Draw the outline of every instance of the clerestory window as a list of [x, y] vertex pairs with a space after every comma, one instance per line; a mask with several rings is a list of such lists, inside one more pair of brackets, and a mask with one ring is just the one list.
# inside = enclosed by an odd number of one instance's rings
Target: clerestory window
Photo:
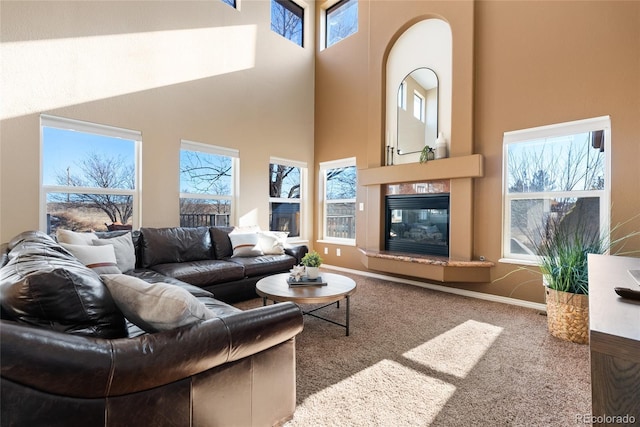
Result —
[[271, 30], [302, 47], [303, 46], [304, 8], [290, 0], [271, 0]]
[[325, 46], [329, 47], [350, 36], [358, 31], [358, 0], [341, 0], [326, 9], [324, 26], [326, 35]]

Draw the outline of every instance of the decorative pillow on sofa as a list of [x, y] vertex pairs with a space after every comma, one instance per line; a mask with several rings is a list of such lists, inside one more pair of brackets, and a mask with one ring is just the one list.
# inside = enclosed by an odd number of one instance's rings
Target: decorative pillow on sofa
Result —
[[117, 265], [119, 269], [123, 273], [134, 269], [136, 260], [135, 255], [135, 250], [132, 238], [132, 233], [130, 232], [116, 237], [95, 239], [91, 241], [94, 246], [100, 246], [113, 245]]
[[78, 245], [92, 245], [92, 241], [98, 238], [96, 234], [92, 232], [76, 232], [62, 229], [58, 229], [56, 233], [56, 238], [59, 243], [62, 243]]
[[286, 239], [289, 233], [285, 232], [262, 231], [257, 234], [259, 234], [259, 241], [262, 252], [266, 255], [277, 255], [284, 254], [285, 252]]
[[122, 272], [117, 265], [116, 257], [113, 245], [109, 244], [105, 246], [95, 246], [60, 243], [61, 246], [67, 250], [86, 266], [90, 268], [98, 274], [118, 274]]
[[261, 256], [263, 253], [259, 243], [259, 234], [256, 232], [250, 232], [246, 233], [242, 232], [236, 232], [235, 230], [229, 234], [229, 236], [233, 249], [233, 253], [232, 257], [244, 257]]
[[115, 302], [126, 318], [139, 327], [150, 333], [167, 330], [205, 320], [215, 318], [214, 314], [205, 307], [197, 298], [181, 287], [161, 282], [149, 283], [136, 277], [120, 274], [108, 274], [100, 276], [109, 290]]

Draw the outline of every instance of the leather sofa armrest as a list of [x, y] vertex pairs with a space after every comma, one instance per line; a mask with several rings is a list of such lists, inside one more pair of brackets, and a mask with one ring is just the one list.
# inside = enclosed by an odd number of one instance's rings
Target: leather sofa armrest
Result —
[[295, 304], [291, 302], [285, 302], [236, 313], [222, 318], [229, 330], [231, 339], [231, 347], [228, 361], [235, 361], [279, 344], [295, 336], [303, 330], [303, 315], [301, 309]]
[[292, 246], [285, 248], [285, 253], [292, 256], [296, 259], [296, 265], [300, 265], [301, 261], [305, 254], [309, 251], [307, 246], [305, 245], [298, 245], [296, 246]]
[[269, 348], [292, 338], [302, 330], [303, 323], [301, 310], [294, 303], [282, 303], [236, 313], [224, 318], [218, 318], [168, 331], [136, 337], [109, 340], [66, 334], [50, 330], [26, 326], [4, 320], [0, 329], [0, 351], [2, 377], [27, 386], [50, 393], [75, 397], [94, 398], [127, 394], [162, 386]]

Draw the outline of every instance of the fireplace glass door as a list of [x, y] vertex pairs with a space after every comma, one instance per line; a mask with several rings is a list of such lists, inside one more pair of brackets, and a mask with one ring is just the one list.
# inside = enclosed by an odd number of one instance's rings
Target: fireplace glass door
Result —
[[430, 195], [394, 195], [386, 197], [386, 236], [385, 249], [389, 251], [431, 255], [449, 256], [449, 194]]

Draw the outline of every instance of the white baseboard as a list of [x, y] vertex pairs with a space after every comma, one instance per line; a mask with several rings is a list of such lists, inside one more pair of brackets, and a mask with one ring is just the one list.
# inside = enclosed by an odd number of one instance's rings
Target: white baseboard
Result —
[[381, 279], [401, 283], [417, 286], [433, 290], [455, 294], [463, 296], [496, 302], [519, 306], [541, 311], [546, 312], [546, 304], [537, 303], [508, 297], [489, 294], [446, 286], [434, 284], [396, 277], [365, 271], [357, 270], [325, 264], [321, 264], [323, 268], [339, 271], [347, 272], [353, 274]]

